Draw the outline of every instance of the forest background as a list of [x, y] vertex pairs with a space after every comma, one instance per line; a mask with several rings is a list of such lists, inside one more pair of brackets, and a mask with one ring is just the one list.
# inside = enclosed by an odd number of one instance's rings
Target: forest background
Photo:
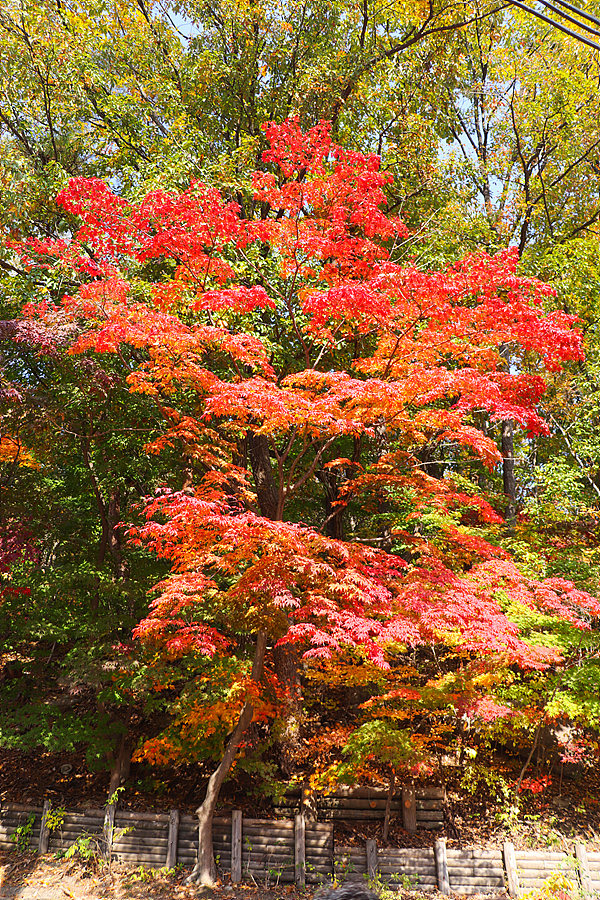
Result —
[[[253, 781], [264, 804], [293, 783], [316, 789], [363, 779], [387, 786], [404, 777], [439, 777], [446, 760], [460, 760], [463, 790], [486, 790], [517, 814], [522, 790], [541, 792], [570, 764], [583, 772], [597, 764], [600, 682], [597, 617], [600, 478], [598, 303], [600, 280], [600, 97], [597, 53], [512, 7], [438, 2], [36, 2], [9, 0], [0, 12], [1, 345], [0, 540], [2, 675], [0, 742], [8, 754], [85, 754], [89, 769], [105, 771], [107, 792], [125, 784], [124, 801], [193, 767], [197, 803], [211, 771]], [[423, 392], [397, 399], [415, 373], [397, 355], [408, 340]], [[301, 261], [287, 229], [286, 222], [308, 234]], [[62, 302], [65, 295], [100, 303], [92, 285], [104, 285], [101, 308]], [[460, 332], [427, 306], [434, 292]], [[341, 371], [354, 380], [344, 395], [330, 376]], [[330, 271], [333, 260], [345, 280], [336, 296]], [[274, 413], [275, 387], [292, 400]], [[189, 279], [201, 262], [210, 279]], [[385, 263], [397, 282], [382, 288]], [[197, 378], [199, 359], [215, 382]], [[348, 425], [349, 395], [360, 411]]]

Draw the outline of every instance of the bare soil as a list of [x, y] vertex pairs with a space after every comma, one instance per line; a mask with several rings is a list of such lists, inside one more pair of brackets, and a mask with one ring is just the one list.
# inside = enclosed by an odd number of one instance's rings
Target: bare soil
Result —
[[[312, 900], [319, 897], [310, 888], [303, 892], [290, 884], [269, 889], [256, 885], [231, 885], [224, 881], [212, 889], [184, 885], [188, 873], [184, 868], [173, 871], [156, 870], [141, 866], [131, 867], [113, 865], [110, 871], [105, 867], [84, 865], [77, 861], [57, 860], [49, 856], [39, 858], [34, 854], [19, 854], [15, 852], [0, 854], [0, 900], [89, 900], [176, 900]], [[395, 896], [400, 900], [434, 900], [443, 896], [436, 892], [424, 894], [399, 890]], [[489, 895], [470, 896], [470, 900], [489, 900]]]

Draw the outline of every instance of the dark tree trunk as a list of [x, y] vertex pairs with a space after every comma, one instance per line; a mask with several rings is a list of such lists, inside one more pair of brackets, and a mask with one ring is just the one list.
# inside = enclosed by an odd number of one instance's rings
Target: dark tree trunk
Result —
[[502, 433], [501, 444], [503, 463], [503, 485], [504, 493], [508, 499], [505, 518], [507, 523], [511, 528], [515, 526], [517, 508], [516, 497], [516, 481], [514, 447], [514, 428], [512, 420], [504, 420], [502, 423]]
[[118, 788], [126, 781], [129, 775], [131, 760], [131, 742], [128, 733], [124, 732], [121, 736], [116, 754], [113, 758], [109, 788], [109, 800], [113, 797]]
[[120, 582], [128, 581], [129, 575], [129, 571], [127, 561], [123, 556], [122, 550], [120, 529], [121, 517], [121, 495], [118, 487], [111, 492], [108, 505], [107, 516], [109, 528], [108, 539], [108, 543], [109, 551], [113, 560], [116, 579]]
[[392, 767], [388, 792], [384, 817], [384, 821], [382, 837], [384, 844], [387, 844], [389, 835], [390, 816], [391, 810], [391, 804], [395, 787], [395, 771]]
[[183, 459], [182, 482], [182, 491], [189, 494], [193, 494], [194, 484], [194, 479], [193, 460], [191, 456], [184, 454]]
[[[197, 883], [208, 886], [213, 886], [216, 879], [216, 869], [213, 850], [212, 821], [220, 790], [237, 754], [240, 741], [252, 721], [254, 710], [251, 704], [247, 702], [244, 706], [235, 729], [231, 735], [221, 761], [209, 779], [203, 804], [195, 811], [198, 817], [199, 832], [198, 858], [193, 871], [187, 880], [188, 883]], [[256, 683], [262, 678], [268, 633], [262, 631], [257, 634], [256, 646], [252, 670], [252, 678]]]
[[279, 490], [274, 477], [270, 457], [269, 446], [266, 436], [258, 435], [248, 432], [247, 437], [248, 452], [255, 483], [259, 506], [262, 515], [266, 518], [273, 520], [277, 520], [279, 505]]
[[294, 644], [287, 643], [274, 647], [273, 653], [274, 667], [280, 685], [286, 690], [288, 698], [283, 714], [284, 727], [277, 741], [280, 765], [284, 774], [288, 776], [295, 771], [294, 756], [299, 747], [300, 729], [302, 717], [301, 689], [299, 675], [299, 660], [297, 648]]
[[325, 490], [325, 511], [326, 515], [325, 528], [327, 536], [342, 541], [344, 540], [343, 517], [344, 507], [336, 502], [339, 498], [338, 480], [335, 474], [322, 469], [317, 475]]
[[[508, 499], [505, 518], [507, 524], [511, 529], [515, 526], [517, 508], [516, 495], [516, 479], [514, 445], [514, 423], [510, 420], [503, 420], [501, 426], [501, 443], [503, 474], [503, 486], [504, 494]], [[510, 372], [511, 363], [510, 346], [504, 343], [500, 348], [500, 355], [504, 361], [505, 372]]]
[[[301, 718], [300, 686], [298, 672], [298, 654], [296, 648], [292, 643], [274, 647], [274, 667], [279, 683], [287, 692], [289, 699], [284, 715], [284, 727], [283, 732], [277, 743], [281, 767], [286, 774], [290, 774], [293, 767], [293, 752], [297, 745]], [[261, 514], [268, 519], [277, 520], [280, 515], [280, 504], [279, 487], [276, 482], [271, 462], [268, 441], [264, 435], [257, 435], [248, 430], [246, 444], [255, 484]]]
[[[119, 527], [121, 514], [121, 496], [119, 488], [115, 487], [111, 492], [107, 503], [95, 472], [90, 450], [91, 438], [86, 438], [82, 443], [82, 453], [85, 465], [89, 474], [98, 511], [102, 530], [97, 556], [97, 566], [99, 570], [105, 563], [107, 549], [111, 556], [117, 581], [126, 581], [129, 576], [127, 561], [123, 557]], [[98, 615], [100, 595], [100, 574], [95, 578], [95, 589], [90, 600], [90, 609], [94, 617]]]
[[[478, 483], [480, 488], [484, 491], [488, 491], [488, 486], [487, 469], [482, 465], [481, 469], [478, 475]], [[483, 435], [488, 436], [488, 418], [486, 413], [482, 413], [477, 417], [476, 421], [480, 428]]]

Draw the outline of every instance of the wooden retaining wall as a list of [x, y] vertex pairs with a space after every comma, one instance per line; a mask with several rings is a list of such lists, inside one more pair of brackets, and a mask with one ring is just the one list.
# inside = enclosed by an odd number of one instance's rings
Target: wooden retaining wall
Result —
[[489, 849], [472, 848], [464, 850], [452, 849], [446, 849], [448, 875], [450, 890], [467, 895], [480, 892], [497, 893], [505, 890], [505, 883], [503, 859], [501, 850]]
[[[245, 879], [272, 886], [280, 883], [321, 884], [336, 880], [366, 881], [393, 890], [406, 889], [467, 895], [478, 893], [516, 897], [541, 885], [550, 874], [558, 871], [580, 886], [585, 896], [600, 896], [600, 852], [588, 852], [583, 844], [574, 845], [572, 854], [553, 851], [516, 850], [510, 842], [500, 848], [446, 848], [445, 838], [437, 839], [433, 848], [381, 848], [372, 839], [359, 846], [334, 848], [333, 822], [310, 821], [300, 812], [292, 819], [246, 819], [239, 810], [213, 819], [213, 840], [218, 872], [235, 883]], [[43, 853], [65, 851], [83, 836], [91, 849], [116, 861], [155, 868], [194, 865], [197, 853], [197, 819], [174, 810], [164, 814], [123, 811], [110, 807], [106, 810], [62, 811], [58, 819], [47, 803], [42, 808], [8, 804], [0, 806], [0, 850], [15, 849], [14, 835], [21, 829], [30, 849]]]
[[588, 867], [589, 881], [587, 889], [589, 891], [593, 891], [600, 894], [600, 853], [596, 852], [587, 852]]
[[576, 859], [560, 852], [542, 851], [517, 851], [515, 853], [520, 890], [526, 891], [540, 887], [548, 876], [555, 872], [559, 872], [577, 883], [578, 875], [578, 868]]
[[[338, 788], [335, 792], [324, 794], [297, 791], [288, 793], [275, 809], [275, 815], [286, 818], [302, 813], [309, 819], [314, 819], [318, 821], [383, 819], [387, 802], [387, 792], [365, 788]], [[445, 789], [436, 787], [416, 787], [412, 785], [404, 785], [393, 795], [390, 807], [391, 816], [402, 818], [404, 829], [413, 833], [416, 829], [435, 830], [444, 828], [444, 810], [446, 798]]]
[[[93, 842], [103, 843], [104, 810], [97, 810], [91, 809], [83, 812], [65, 812], [63, 825], [58, 829], [49, 831], [48, 838], [48, 852], [57, 853], [62, 850], [66, 850], [72, 844], [83, 834], [89, 834]], [[32, 840], [32, 849], [39, 849], [37, 844]], [[140, 843], [139, 852], [143, 852], [142, 844]], [[0, 842], [3, 835], [0, 831]]]
[[408, 889], [433, 890], [438, 887], [434, 851], [429, 848], [392, 849], [388, 848], [379, 850], [375, 847], [367, 857], [368, 845], [361, 847], [336, 847], [334, 861], [335, 878], [340, 881], [359, 881], [370, 880], [379, 882], [390, 890]]
[[15, 842], [13, 836], [16, 836], [17, 829], [26, 827], [30, 815], [34, 815], [33, 829], [30, 834], [28, 847], [35, 850], [39, 843], [42, 811], [42, 807], [30, 807], [17, 804], [3, 804], [0, 808], [0, 850], [9, 850], [15, 848]]

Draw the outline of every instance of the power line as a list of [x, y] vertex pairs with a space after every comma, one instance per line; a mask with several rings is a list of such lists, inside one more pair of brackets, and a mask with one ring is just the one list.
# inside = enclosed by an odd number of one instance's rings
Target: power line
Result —
[[578, 8], [565, 0], [555, 0], [555, 2], [564, 7], [576, 13], [583, 18], [598, 25], [600, 25], [600, 19], [592, 14]]
[[[600, 51], [600, 32], [586, 24], [556, 8], [547, 0], [539, 0], [548, 9], [588, 32], [594, 35], [598, 42], [594, 41], [582, 34], [553, 19], [547, 15], [519, 0], [509, 0], [513, 5], [535, 16], [546, 23], [592, 48], [593, 49]], [[587, 19], [595, 22], [600, 25], [600, 20], [593, 16], [587, 14], [563, 0], [555, 0], [560, 4], [576, 12]]]
[[578, 19], [556, 7], [548, 0], [538, 0], [541, 4], [566, 20], [590, 33], [600, 40], [600, 35], [597, 28], [595, 28], [590, 25], [580, 21]]

